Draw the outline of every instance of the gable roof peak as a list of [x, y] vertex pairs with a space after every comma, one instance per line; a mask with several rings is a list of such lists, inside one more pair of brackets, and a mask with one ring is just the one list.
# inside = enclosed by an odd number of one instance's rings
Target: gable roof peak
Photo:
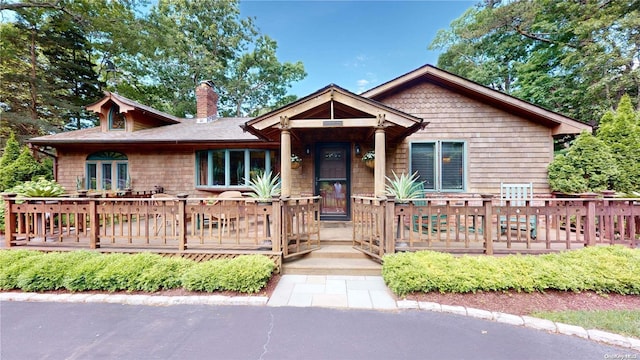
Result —
[[418, 81], [428, 81], [434, 84], [494, 106], [515, 114], [523, 115], [527, 118], [553, 129], [554, 134], [579, 133], [584, 130], [592, 131], [592, 127], [586, 124], [556, 112], [531, 103], [508, 94], [491, 88], [460, 76], [429, 64], [420, 67], [362, 93], [360, 95], [364, 97], [380, 101], [389, 94], [393, 94], [414, 84]]

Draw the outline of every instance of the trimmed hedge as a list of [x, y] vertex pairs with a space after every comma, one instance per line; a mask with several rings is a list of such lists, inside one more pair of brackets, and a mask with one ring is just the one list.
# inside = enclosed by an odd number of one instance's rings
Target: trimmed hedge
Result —
[[245, 293], [254, 293], [265, 287], [270, 278], [275, 266], [275, 264], [264, 256], [256, 255], [249, 255], [231, 259], [227, 259], [196, 264], [185, 271], [182, 279], [185, 290], [196, 291], [204, 291], [211, 292], [219, 290], [226, 290], [237, 291]]
[[74, 291], [98, 290], [103, 291], [145, 291], [152, 292], [165, 289], [183, 288], [196, 291], [215, 291], [226, 290], [248, 293], [257, 292], [266, 286], [275, 268], [275, 263], [266, 257], [258, 255], [241, 256], [233, 259], [212, 260], [204, 263], [198, 263], [180, 258], [166, 258], [152, 253], [126, 254], [103, 254], [89, 251], [55, 252], [48, 253], [26, 250], [0, 250], [0, 290], [20, 289], [26, 291], [41, 291], [63, 289]]
[[640, 294], [640, 250], [617, 246], [593, 247], [578, 250], [542, 255], [511, 255], [504, 257], [472, 256], [455, 257], [451, 254], [428, 251], [392, 254], [384, 257], [382, 273], [385, 282], [393, 292], [400, 296], [415, 292], [443, 292], [464, 293], [482, 291], [495, 291], [542, 292], [546, 290], [583, 291], [593, 291], [601, 293]]

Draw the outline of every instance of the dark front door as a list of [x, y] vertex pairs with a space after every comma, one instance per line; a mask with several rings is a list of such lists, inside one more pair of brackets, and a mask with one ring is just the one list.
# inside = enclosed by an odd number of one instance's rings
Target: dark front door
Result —
[[315, 187], [315, 194], [321, 196], [320, 205], [320, 220], [350, 220], [350, 150], [349, 143], [319, 143], [316, 148], [315, 172], [316, 176]]

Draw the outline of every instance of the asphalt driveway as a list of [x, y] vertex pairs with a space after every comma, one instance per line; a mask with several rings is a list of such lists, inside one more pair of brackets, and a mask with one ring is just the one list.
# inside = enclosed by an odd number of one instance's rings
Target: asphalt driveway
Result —
[[640, 358], [640, 354], [578, 338], [457, 315], [413, 310], [387, 311], [344, 310], [311, 307], [221, 306], [192, 305], [146, 306], [94, 303], [12, 302], [4, 301], [0, 303], [0, 357], [4, 360], [25, 359], [517, 359], [589, 359]]

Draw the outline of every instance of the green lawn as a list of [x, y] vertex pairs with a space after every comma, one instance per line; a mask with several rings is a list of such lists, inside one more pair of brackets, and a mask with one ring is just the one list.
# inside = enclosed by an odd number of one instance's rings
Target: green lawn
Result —
[[562, 323], [580, 326], [586, 329], [596, 329], [633, 337], [640, 338], [640, 310], [605, 310], [601, 311], [574, 311], [552, 312], [538, 312], [531, 315], [533, 316], [550, 320]]

